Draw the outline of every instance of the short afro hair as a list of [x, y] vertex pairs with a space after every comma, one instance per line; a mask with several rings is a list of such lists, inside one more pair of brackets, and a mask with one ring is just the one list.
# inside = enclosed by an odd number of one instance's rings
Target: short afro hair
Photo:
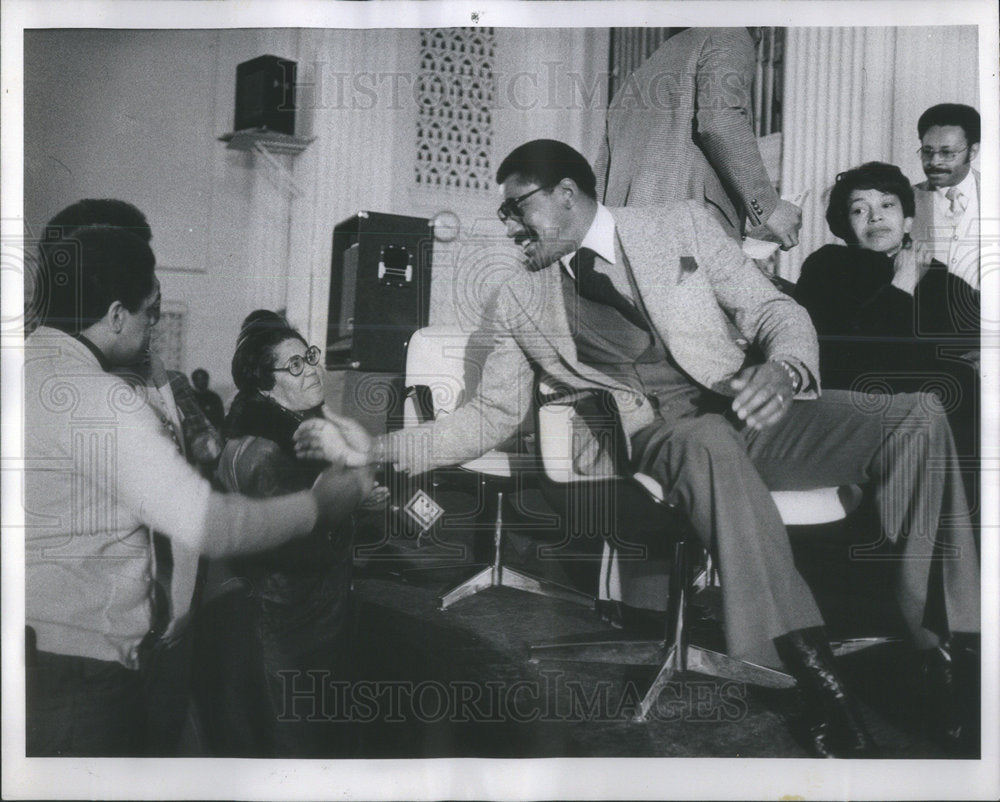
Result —
[[565, 143], [549, 139], [538, 139], [523, 144], [513, 150], [500, 164], [496, 178], [497, 184], [503, 184], [510, 176], [515, 175], [526, 181], [538, 183], [542, 187], [554, 187], [564, 178], [571, 178], [585, 195], [596, 200], [596, 177], [587, 160], [577, 151]]
[[130, 312], [137, 312], [154, 287], [155, 257], [147, 242], [130, 231], [111, 226], [93, 226], [77, 230], [72, 237], [42, 245], [46, 266], [37, 290], [39, 294], [39, 322], [70, 334], [79, 334], [104, 317], [113, 302], [118, 301]]
[[979, 112], [971, 106], [953, 103], [943, 103], [931, 107], [922, 113], [917, 124], [919, 139], [923, 138], [928, 129], [934, 126], [957, 126], [962, 128], [969, 146], [980, 143], [981, 133], [981, 118]]

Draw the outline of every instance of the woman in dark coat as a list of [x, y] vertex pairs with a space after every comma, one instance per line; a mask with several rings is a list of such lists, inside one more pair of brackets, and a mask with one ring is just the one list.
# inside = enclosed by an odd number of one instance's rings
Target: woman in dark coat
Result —
[[[214, 750], [225, 755], [303, 757], [350, 755], [354, 739], [344, 711], [337, 708], [337, 687], [350, 680], [352, 632], [351, 590], [352, 526], [349, 517], [336, 531], [316, 530], [308, 536], [269, 551], [230, 562], [227, 601], [222, 603], [221, 664], [205, 668], [218, 674], [208, 729]], [[232, 375], [238, 390], [222, 430], [227, 440], [216, 476], [227, 489], [256, 497], [279, 495], [310, 487], [320, 472], [339, 457], [331, 451], [327, 460], [297, 459], [293, 435], [304, 420], [325, 419], [323, 377], [319, 348], [312, 346], [279, 315], [260, 309], [245, 319], [232, 362]], [[331, 438], [338, 439], [338, 429], [330, 423]], [[365, 438], [356, 426], [352, 436]]]
[[913, 247], [909, 235], [915, 212], [914, 191], [898, 166], [871, 161], [838, 175], [830, 194], [826, 217], [831, 232], [847, 245], [825, 245], [806, 258], [794, 295], [809, 312], [820, 338], [821, 372], [824, 386], [868, 392], [935, 391], [946, 408], [961, 456], [978, 454], [979, 344], [979, 292], [951, 273], [943, 264], [923, 258]]

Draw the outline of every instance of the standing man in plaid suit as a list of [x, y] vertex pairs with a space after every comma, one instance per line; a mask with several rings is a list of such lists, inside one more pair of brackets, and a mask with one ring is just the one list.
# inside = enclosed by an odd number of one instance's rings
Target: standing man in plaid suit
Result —
[[609, 207], [650, 206], [688, 199], [704, 202], [731, 236], [749, 235], [778, 242], [785, 251], [798, 244], [801, 208], [780, 198], [772, 186], [759, 150], [752, 125], [752, 85], [755, 68], [755, 45], [747, 28], [689, 28], [671, 37], [626, 79], [609, 106], [604, 140], [595, 167], [598, 198]]

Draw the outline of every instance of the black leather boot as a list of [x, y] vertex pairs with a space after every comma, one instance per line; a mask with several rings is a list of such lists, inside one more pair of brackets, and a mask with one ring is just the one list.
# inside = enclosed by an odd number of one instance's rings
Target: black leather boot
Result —
[[845, 687], [836, 668], [829, 641], [822, 626], [790, 632], [773, 640], [779, 656], [797, 682], [801, 701], [801, 716], [807, 744], [818, 758], [867, 758], [880, 756], [878, 747], [866, 729], [860, 711]]
[[969, 636], [958, 635], [949, 645], [925, 650], [920, 653], [921, 685], [922, 696], [920, 703], [931, 730], [930, 734], [950, 752], [958, 756], [975, 757], [979, 751], [978, 711], [979, 707], [979, 645]]

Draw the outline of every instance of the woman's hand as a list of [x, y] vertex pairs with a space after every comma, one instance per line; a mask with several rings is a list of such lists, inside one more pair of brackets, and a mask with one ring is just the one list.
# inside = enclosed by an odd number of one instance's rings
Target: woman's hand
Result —
[[335, 465], [351, 467], [366, 466], [370, 462], [371, 438], [360, 425], [351, 419], [332, 416], [325, 412], [326, 418], [314, 418], [304, 421], [293, 435], [296, 456], [301, 459], [323, 460]]
[[915, 288], [926, 272], [928, 265], [920, 263], [917, 257], [916, 249], [912, 247], [903, 247], [896, 255], [893, 260], [894, 275], [891, 284], [911, 296], [915, 293]]
[[383, 485], [376, 485], [371, 492], [360, 505], [362, 509], [369, 511], [382, 509], [389, 500], [391, 495], [389, 488]]

